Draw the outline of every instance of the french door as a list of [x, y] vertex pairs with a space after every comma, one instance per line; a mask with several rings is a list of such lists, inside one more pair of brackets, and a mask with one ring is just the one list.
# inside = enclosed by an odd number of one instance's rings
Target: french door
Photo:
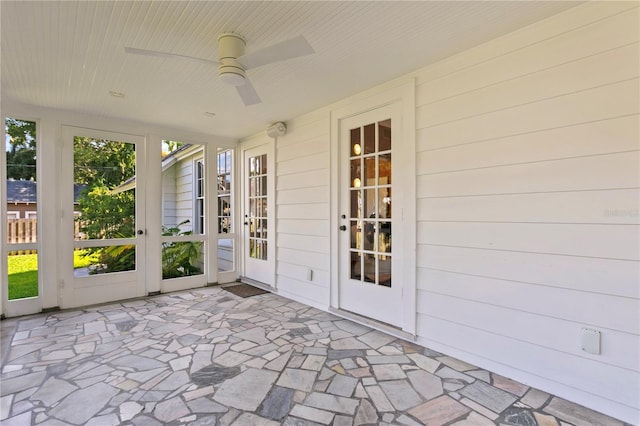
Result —
[[268, 144], [243, 151], [244, 197], [243, 207], [244, 245], [244, 276], [248, 278], [273, 286], [274, 276], [275, 254], [274, 239], [273, 184], [274, 168], [273, 164], [272, 145]]
[[140, 136], [67, 126], [63, 126], [63, 141], [62, 180], [64, 187], [61, 203], [62, 216], [61, 235], [67, 243], [61, 245], [63, 283], [61, 291], [61, 304], [63, 308], [87, 305], [142, 296], [146, 294], [145, 287], [146, 230], [145, 225], [145, 169], [145, 138]]
[[402, 247], [402, 233], [394, 232], [401, 227], [401, 209], [393, 201], [395, 192], [403, 191], [396, 183], [399, 166], [394, 161], [401, 130], [401, 119], [397, 106], [391, 105], [341, 120], [340, 129], [340, 153], [341, 177], [340, 181], [339, 286], [339, 308], [352, 312], [392, 325], [400, 325], [402, 321], [402, 297], [403, 273], [398, 253], [393, 247]]

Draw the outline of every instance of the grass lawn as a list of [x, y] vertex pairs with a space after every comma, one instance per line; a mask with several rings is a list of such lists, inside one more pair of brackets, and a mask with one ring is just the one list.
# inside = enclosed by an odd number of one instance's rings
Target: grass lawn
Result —
[[[29, 254], [23, 255], [8, 256], [8, 296], [9, 300], [38, 296], [38, 275], [37, 254]], [[91, 258], [82, 256], [83, 251], [74, 251], [74, 268], [85, 267], [92, 263]]]

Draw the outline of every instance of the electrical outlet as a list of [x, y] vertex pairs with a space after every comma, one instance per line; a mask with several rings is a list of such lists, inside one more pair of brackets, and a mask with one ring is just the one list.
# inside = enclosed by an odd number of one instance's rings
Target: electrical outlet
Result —
[[582, 328], [581, 333], [581, 344], [582, 350], [588, 353], [599, 355], [601, 352], [601, 333], [596, 330], [588, 328]]

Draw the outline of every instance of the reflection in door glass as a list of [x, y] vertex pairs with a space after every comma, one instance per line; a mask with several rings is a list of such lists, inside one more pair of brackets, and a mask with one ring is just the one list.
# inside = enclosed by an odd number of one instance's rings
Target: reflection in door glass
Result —
[[264, 154], [256, 157], [250, 157], [248, 161], [249, 171], [248, 183], [249, 187], [248, 200], [249, 208], [245, 218], [249, 228], [249, 256], [254, 259], [263, 260], [268, 260], [267, 245], [267, 220], [268, 216], [267, 205], [267, 155]]
[[[8, 259], [7, 257], [8, 273], [8, 299], [13, 300], [34, 297], [38, 297], [38, 267], [37, 240], [37, 191], [36, 122], [6, 118], [5, 123], [6, 138], [5, 142], [6, 160], [6, 195], [7, 215], [6, 220]], [[13, 245], [20, 244], [19, 250]]]
[[[392, 173], [391, 166], [391, 119], [349, 130], [351, 139], [350, 148], [350, 194], [349, 198], [350, 248], [351, 279], [382, 286], [391, 287], [392, 283], [391, 258], [392, 254], [391, 231], [392, 227], [391, 198], [392, 191], [391, 180]], [[360, 146], [362, 139], [364, 147]]]
[[[121, 141], [113, 141], [88, 137], [74, 136], [74, 203], [75, 221], [74, 240], [103, 240], [135, 237], [136, 157], [135, 144]], [[79, 257], [90, 265], [80, 268], [74, 266], [75, 274], [85, 273], [94, 274], [135, 270], [136, 247], [132, 244], [86, 248]]]

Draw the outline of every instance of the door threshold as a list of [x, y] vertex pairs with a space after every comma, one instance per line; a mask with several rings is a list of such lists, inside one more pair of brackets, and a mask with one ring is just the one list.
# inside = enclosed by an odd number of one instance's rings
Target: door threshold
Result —
[[410, 342], [415, 342], [418, 337], [414, 334], [410, 333], [390, 324], [386, 323], [367, 317], [348, 311], [336, 308], [329, 307], [329, 312], [341, 317], [366, 326]]
[[[267, 284], [247, 277], [241, 276], [238, 280], [239, 282], [253, 286], [272, 293], [276, 293], [276, 289], [272, 286]], [[229, 283], [230, 285], [234, 285], [233, 283]]]

